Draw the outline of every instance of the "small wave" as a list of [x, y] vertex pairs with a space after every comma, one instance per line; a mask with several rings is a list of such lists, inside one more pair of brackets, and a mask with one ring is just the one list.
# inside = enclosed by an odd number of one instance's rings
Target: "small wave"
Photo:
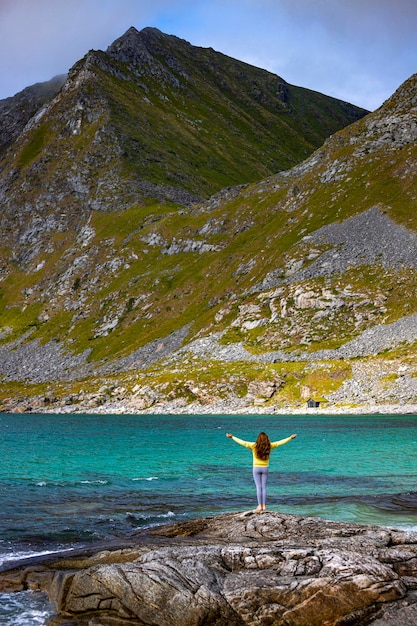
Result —
[[53, 615], [53, 610], [47, 599], [46, 595], [40, 592], [26, 592], [28, 591], [10, 594], [0, 593], [0, 624], [13, 626], [42, 625], [46, 624], [48, 619]]
[[83, 484], [102, 484], [104, 485], [109, 484], [109, 481], [107, 480], [98, 479], [96, 480], [81, 480], [80, 483]]
[[397, 524], [395, 523], [391, 526], [399, 530], [410, 532], [417, 533], [417, 525], [402, 523], [404, 524], [399, 523]]
[[103, 479], [85, 479], [83, 480], [66, 482], [58, 481], [44, 481], [44, 480], [36, 482], [35, 485], [38, 487], [61, 487], [65, 488], [72, 487], [82, 484], [83, 485], [107, 485], [111, 483], [107, 480]]
[[33, 484], [37, 487], [57, 488], [55, 487], [65, 488], [72, 484], [61, 481], [49, 481], [41, 480]]
[[157, 514], [153, 512], [142, 512], [132, 513], [130, 512], [126, 513], [126, 517], [128, 520], [136, 522], [136, 521], [154, 519], [164, 519], [177, 516], [173, 511], [167, 511], [169, 512]]
[[18, 561], [40, 556], [64, 552], [69, 552], [73, 550], [73, 548], [69, 548], [67, 549], [59, 550], [29, 551], [15, 551], [8, 553], [0, 554], [0, 566], [11, 561]]
[[148, 477], [132, 478], [132, 481], [141, 481], [143, 480], [148, 481], [159, 480], [159, 477], [155, 476], [152, 476]]

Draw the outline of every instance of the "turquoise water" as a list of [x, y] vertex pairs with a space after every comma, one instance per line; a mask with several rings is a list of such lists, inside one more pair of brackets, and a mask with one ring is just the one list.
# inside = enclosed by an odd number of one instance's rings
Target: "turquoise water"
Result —
[[[251, 452], [226, 438], [225, 433], [230, 432], [244, 439], [254, 440], [259, 430], [266, 430], [273, 441], [297, 433], [296, 439], [272, 452], [267, 505], [272, 510], [364, 523], [375, 523], [417, 530], [416, 446], [417, 442], [417, 416], [185, 416], [7, 415], [0, 415], [0, 563], [22, 556], [86, 545], [98, 541], [125, 536], [137, 528], [199, 516], [255, 508], [256, 500], [251, 471]], [[27, 625], [45, 623], [35, 597], [18, 594], [12, 601], [26, 607], [32, 617], [21, 623]], [[19, 624], [18, 618], [7, 616], [14, 611], [10, 596], [0, 596], [0, 624]]]

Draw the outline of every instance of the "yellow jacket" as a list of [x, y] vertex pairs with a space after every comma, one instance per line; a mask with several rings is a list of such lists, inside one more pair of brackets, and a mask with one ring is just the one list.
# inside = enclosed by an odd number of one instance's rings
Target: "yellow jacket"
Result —
[[[258, 467], [269, 467], [269, 458], [265, 460], [260, 459], [256, 457], [255, 450], [256, 442], [248, 442], [238, 438], [232, 435], [232, 439], [238, 444], [251, 449], [253, 454], [253, 466]], [[271, 442], [271, 449], [278, 447], [287, 443], [293, 438], [291, 436], [286, 438], [279, 441]]]

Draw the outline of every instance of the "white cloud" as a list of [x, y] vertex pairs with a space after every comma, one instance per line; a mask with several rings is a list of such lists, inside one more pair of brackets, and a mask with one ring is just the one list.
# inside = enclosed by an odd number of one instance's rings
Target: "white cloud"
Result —
[[35, 82], [46, 80], [59, 73], [64, 73], [91, 48], [104, 49], [132, 25], [139, 29], [148, 26], [155, 26], [166, 32], [186, 39], [195, 45], [210, 46], [223, 53], [277, 73], [288, 82], [320, 91], [371, 109], [376, 108], [407, 78], [416, 71], [417, 39], [414, 32], [417, 21], [417, 3], [413, 0], [201, 0], [200, 0], [0, 0], [0, 98], [4, 98]]
[[104, 49], [131, 26], [134, 19], [139, 28], [146, 26], [150, 20], [169, 4], [169, 0], [150, 0], [137, 2], [132, 0], [0, 0], [0, 98], [5, 97], [35, 82], [47, 80], [57, 74], [64, 73], [91, 48]]

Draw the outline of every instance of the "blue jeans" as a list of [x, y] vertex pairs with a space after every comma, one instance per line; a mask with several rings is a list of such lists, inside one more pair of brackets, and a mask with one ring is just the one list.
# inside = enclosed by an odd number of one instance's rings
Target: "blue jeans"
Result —
[[256, 487], [257, 493], [257, 497], [258, 505], [266, 505], [267, 486], [268, 474], [268, 467], [259, 467], [253, 466], [253, 476]]

